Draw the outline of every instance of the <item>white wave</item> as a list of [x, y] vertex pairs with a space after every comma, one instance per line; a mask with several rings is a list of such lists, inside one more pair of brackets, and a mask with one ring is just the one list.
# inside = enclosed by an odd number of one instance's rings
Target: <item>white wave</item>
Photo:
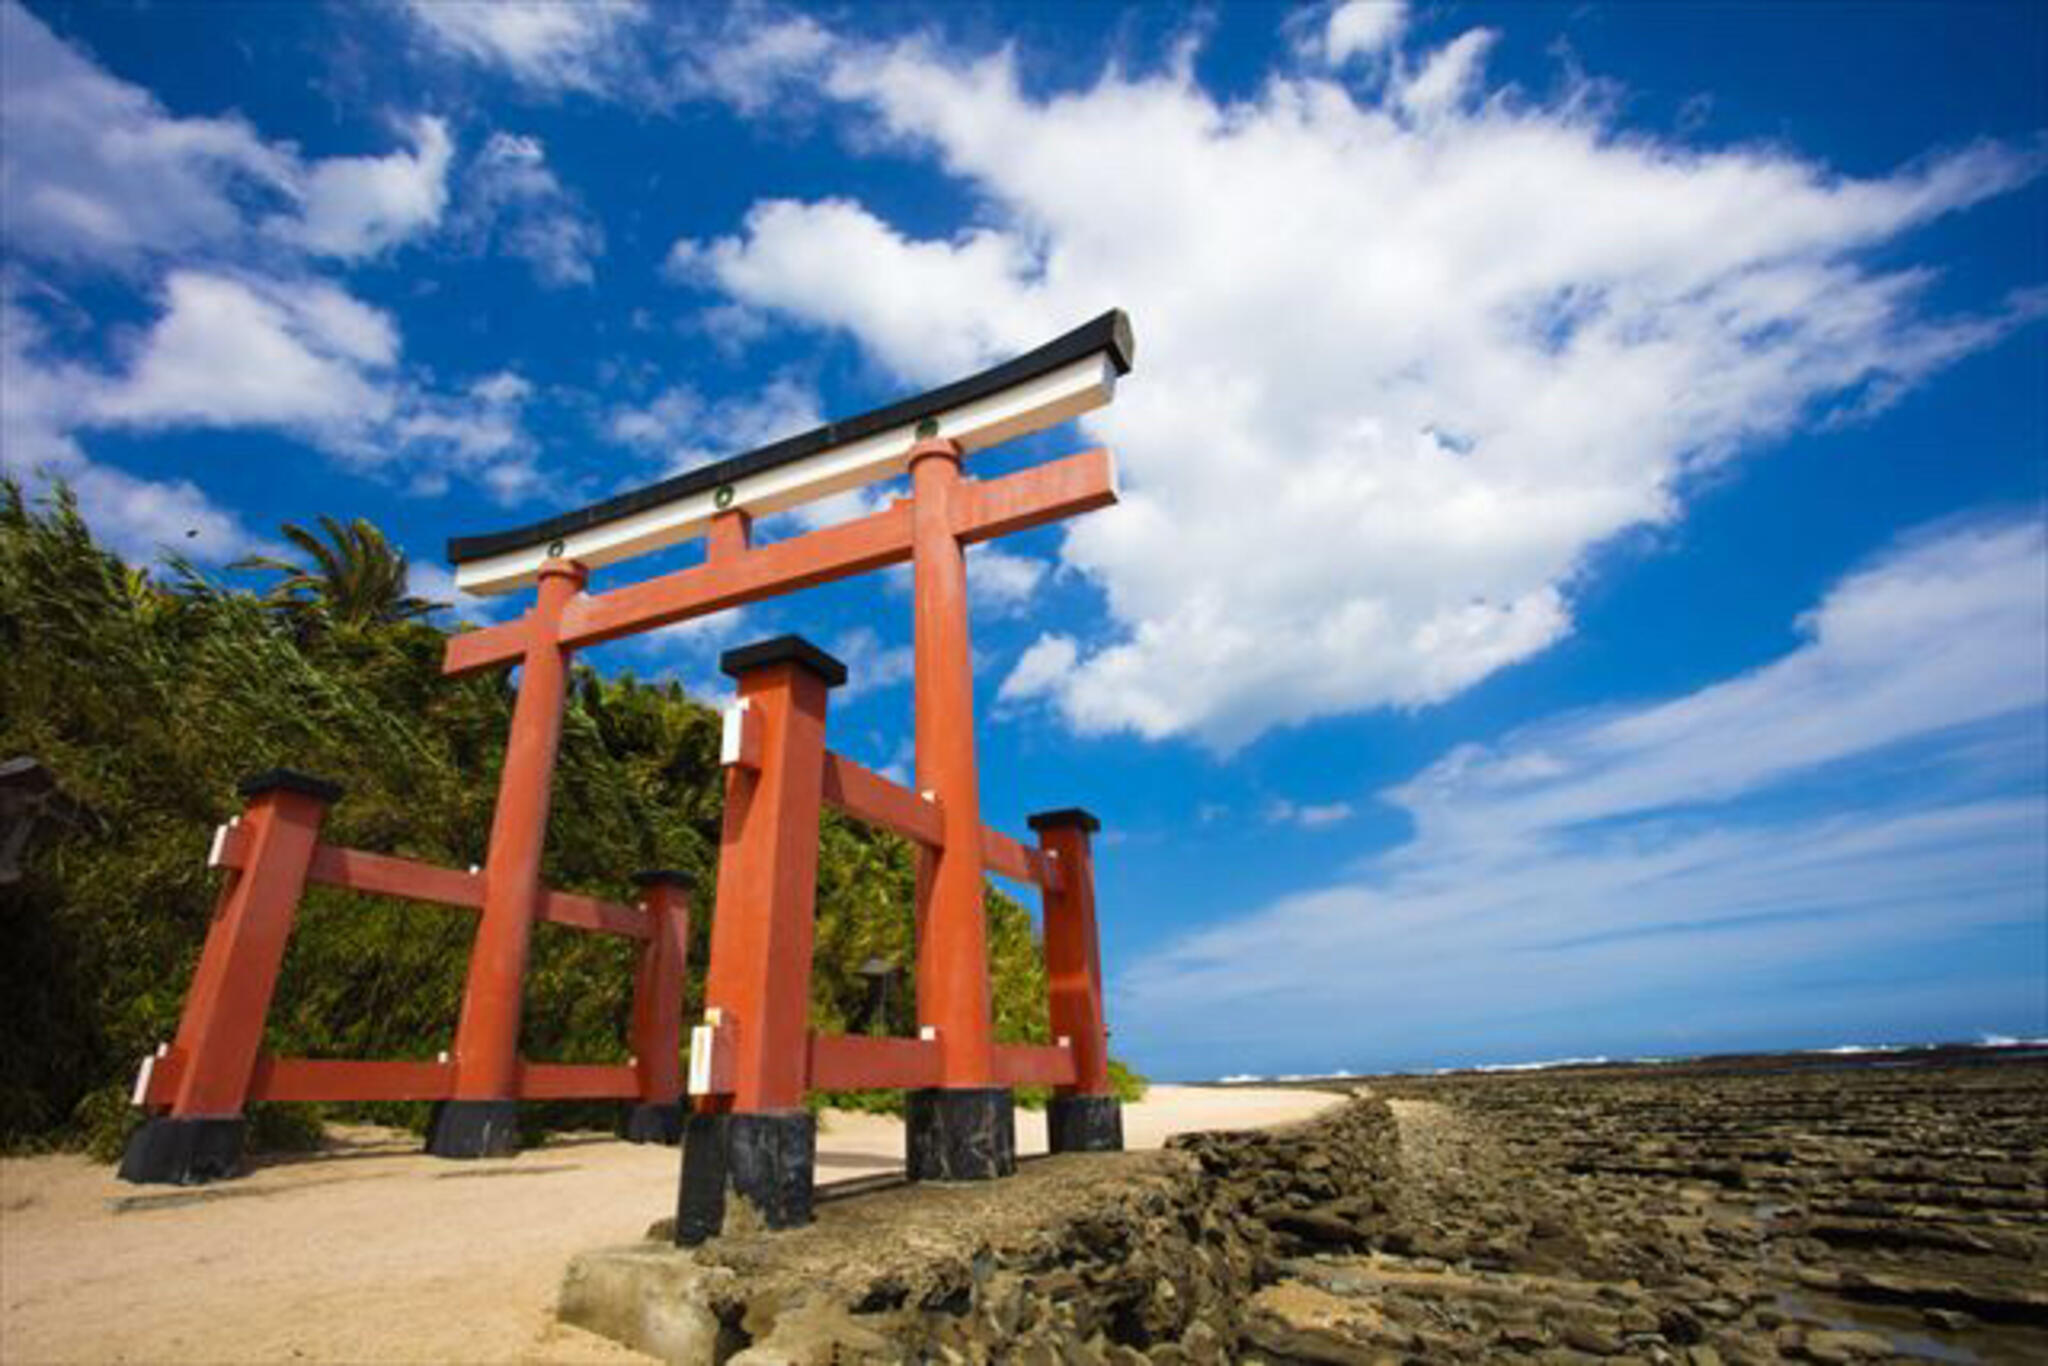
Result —
[[1491, 1063], [1420, 1070], [1412, 1075], [1446, 1076], [1462, 1073], [1511, 1073], [1530, 1072], [1579, 1066], [1609, 1065], [1614, 1060], [1603, 1055], [1511, 1063]]
[[1466, 1070], [1490, 1073], [1539, 1071], [1579, 1066], [1605, 1065], [1613, 1061], [1605, 1056], [1577, 1057], [1529, 1062], [1481, 1064]]

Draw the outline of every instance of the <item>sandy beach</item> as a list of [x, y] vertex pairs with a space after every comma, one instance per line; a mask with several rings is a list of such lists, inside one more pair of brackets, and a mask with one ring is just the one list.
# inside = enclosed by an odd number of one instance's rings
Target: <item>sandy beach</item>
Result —
[[[567, 1135], [514, 1159], [455, 1164], [422, 1156], [416, 1138], [398, 1131], [343, 1127], [322, 1153], [258, 1159], [241, 1179], [202, 1188], [140, 1187], [118, 1182], [111, 1168], [69, 1155], [0, 1160], [0, 1358], [8, 1362], [625, 1362], [645, 1359], [606, 1340], [554, 1323], [553, 1304], [562, 1266], [578, 1250], [638, 1239], [652, 1222], [672, 1212], [678, 1159], [674, 1149], [632, 1146], [600, 1135]], [[1315, 1114], [1338, 1099], [1321, 1092], [1158, 1086], [1125, 1113], [1129, 1147], [1157, 1147], [1175, 1132], [1280, 1124]], [[901, 1170], [902, 1126], [885, 1117], [829, 1112], [819, 1139], [819, 1181], [830, 1184]], [[1043, 1114], [1019, 1112], [1019, 1153], [1045, 1152]]]

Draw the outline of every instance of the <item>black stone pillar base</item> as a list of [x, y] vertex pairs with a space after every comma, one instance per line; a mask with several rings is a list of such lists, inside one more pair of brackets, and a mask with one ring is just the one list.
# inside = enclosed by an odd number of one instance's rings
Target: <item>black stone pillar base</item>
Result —
[[130, 1135], [118, 1173], [122, 1180], [139, 1184], [195, 1185], [236, 1175], [243, 1148], [245, 1121], [241, 1118], [178, 1118], [154, 1116], [145, 1119]]
[[658, 1104], [641, 1102], [631, 1104], [627, 1110], [622, 1128], [622, 1137], [629, 1143], [674, 1146], [681, 1141], [684, 1123], [684, 1108], [680, 1103]]
[[907, 1172], [912, 1181], [973, 1181], [993, 1179], [1015, 1173], [1014, 1100], [1007, 1088], [932, 1088], [910, 1091], [906, 1098]]
[[1114, 1096], [1054, 1096], [1049, 1103], [1047, 1121], [1050, 1152], [1121, 1152], [1124, 1147], [1120, 1103]]
[[512, 1156], [520, 1150], [519, 1106], [517, 1100], [447, 1100], [436, 1103], [430, 1123], [425, 1151], [434, 1156], [456, 1159]]
[[816, 1119], [809, 1111], [800, 1109], [765, 1112], [689, 1115], [684, 1129], [682, 1169], [674, 1237], [678, 1246], [694, 1246], [718, 1235], [726, 1225], [728, 1191], [740, 1199], [735, 1213], [737, 1226], [779, 1230], [803, 1226], [811, 1221], [815, 1158]]

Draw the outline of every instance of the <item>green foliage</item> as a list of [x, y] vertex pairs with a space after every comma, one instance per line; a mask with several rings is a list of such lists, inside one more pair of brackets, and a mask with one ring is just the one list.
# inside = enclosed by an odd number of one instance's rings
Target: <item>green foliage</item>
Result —
[[248, 1114], [245, 1141], [248, 1151], [262, 1153], [302, 1152], [318, 1150], [324, 1135], [322, 1120], [324, 1107], [310, 1104], [265, 1102], [252, 1105]]
[[1109, 1078], [1113, 1093], [1120, 1102], [1133, 1103], [1143, 1100], [1148, 1088], [1148, 1080], [1119, 1059], [1112, 1057], [1108, 1064]]
[[[154, 573], [129, 567], [94, 543], [68, 494], [32, 506], [13, 482], [0, 480], [0, 756], [33, 755], [53, 772], [73, 809], [37, 826], [21, 884], [0, 891], [9, 952], [0, 955], [0, 1146], [74, 1144], [113, 1157], [129, 1118], [126, 1093], [139, 1060], [173, 1034], [217, 888], [203, 858], [213, 827], [238, 812], [237, 780], [277, 764], [340, 780], [348, 793], [328, 818], [331, 841], [460, 868], [483, 860], [513, 694], [504, 673], [450, 682], [439, 673], [446, 638], [403, 592], [404, 565], [373, 526], [322, 519], [328, 542], [288, 527], [310, 566], [271, 566], [284, 576], [268, 598], [222, 587], [176, 560]], [[577, 668], [565, 721], [543, 872], [550, 885], [627, 901], [632, 871], [661, 866], [689, 874], [694, 905], [688, 1009], [700, 1004], [722, 803], [716, 716], [676, 686]], [[267, 1028], [267, 1047], [283, 1055], [342, 1058], [429, 1058], [450, 1046], [476, 917], [468, 912], [313, 888], [303, 900]], [[812, 1019], [820, 1030], [846, 1029], [866, 999], [862, 962], [878, 956], [904, 968], [885, 1021], [890, 1033], [913, 1032], [912, 850], [902, 841], [828, 814], [822, 828]], [[634, 976], [630, 943], [542, 924], [534, 937], [521, 1044], [526, 1056], [573, 1063], [624, 1061]], [[1044, 969], [1025, 910], [992, 890], [988, 909], [998, 1037], [1016, 1042], [1046, 1039]], [[317, 1111], [292, 1107], [252, 1118], [252, 1128], [285, 1143], [317, 1126]], [[534, 1106], [535, 1123], [585, 1127], [610, 1122], [606, 1106]], [[329, 1107], [326, 1112], [421, 1125], [424, 1105]]]
[[357, 627], [421, 617], [442, 605], [409, 594], [407, 557], [389, 543], [380, 530], [361, 517], [346, 525], [324, 514], [320, 519], [325, 540], [294, 523], [283, 524], [280, 532], [309, 559], [307, 565], [259, 555], [238, 561], [232, 568], [271, 571], [279, 576], [266, 598], [309, 628], [330, 621]]
[[71, 1123], [66, 1130], [43, 1134], [15, 1136], [13, 1146], [17, 1148], [41, 1147], [51, 1140], [62, 1141], [81, 1148], [95, 1160], [112, 1164], [120, 1159], [135, 1121], [135, 1111], [130, 1104], [128, 1088], [117, 1083], [97, 1088], [87, 1093], [73, 1110]]

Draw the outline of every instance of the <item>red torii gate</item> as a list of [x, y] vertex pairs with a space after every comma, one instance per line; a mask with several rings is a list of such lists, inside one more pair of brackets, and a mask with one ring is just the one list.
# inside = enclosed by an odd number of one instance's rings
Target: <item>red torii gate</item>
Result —
[[[1099, 825], [1078, 808], [1034, 815], [1035, 849], [983, 825], [978, 805], [964, 547], [1116, 502], [1111, 458], [1096, 449], [983, 484], [960, 473], [965, 454], [1053, 425], [1107, 402], [1133, 354], [1127, 319], [1114, 311], [1020, 358], [954, 384], [519, 530], [450, 542], [459, 587], [486, 594], [537, 584], [536, 604], [519, 620], [450, 638], [443, 667], [450, 676], [518, 663], [522, 669], [485, 866], [468, 874], [320, 843], [319, 824], [338, 787], [281, 769], [245, 783], [246, 815], [217, 836], [212, 863], [230, 871], [174, 1042], [144, 1063], [135, 1098], [149, 1116], [131, 1141], [121, 1174], [132, 1181], [199, 1181], [233, 1171], [241, 1146], [241, 1111], [249, 1100], [431, 1099], [438, 1102], [427, 1150], [453, 1158], [515, 1151], [518, 1101], [569, 1097], [635, 1099], [630, 1136], [675, 1141], [685, 1110], [679, 1038], [689, 907], [677, 875], [647, 872], [637, 909], [544, 888], [539, 870], [572, 652], [577, 648], [908, 560], [913, 563], [917, 792], [898, 786], [824, 747], [827, 694], [846, 677], [841, 663], [793, 635], [728, 652], [721, 665], [739, 684], [723, 737], [728, 786], [703, 1024], [692, 1030], [688, 1093], [698, 1098], [688, 1128], [677, 1240], [694, 1241], [717, 1230], [729, 1188], [776, 1228], [808, 1218], [814, 1133], [804, 1089], [909, 1088], [908, 1163], [913, 1179], [986, 1179], [1014, 1169], [1011, 1086], [1051, 1083], [1054, 1151], [1121, 1147], [1121, 1117], [1109, 1087], [1089, 837]], [[432, 1063], [273, 1059], [260, 1051], [263, 1024], [297, 903], [307, 881], [473, 908], [482, 912], [451, 1056]], [[917, 908], [918, 1039], [818, 1036], [806, 1020], [819, 810], [827, 805], [913, 840], [920, 848]], [[516, 1053], [531, 926], [541, 919], [643, 940], [628, 1067], [530, 1063]], [[989, 870], [1042, 887], [1053, 1045], [1009, 1048], [993, 1043], [982, 900]], [[778, 543], [752, 545], [753, 518], [908, 470], [913, 490], [881, 511]], [[590, 568], [703, 535], [703, 564], [596, 595], [583, 592]]]

